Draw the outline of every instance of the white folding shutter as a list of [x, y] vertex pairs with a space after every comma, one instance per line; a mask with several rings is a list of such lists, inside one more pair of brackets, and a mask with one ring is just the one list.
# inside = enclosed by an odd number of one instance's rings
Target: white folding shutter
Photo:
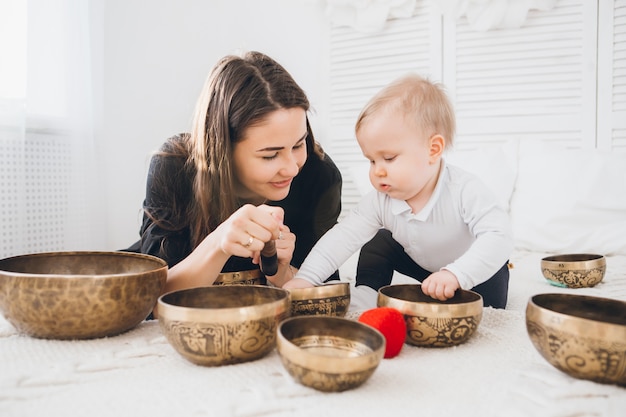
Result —
[[597, 117], [598, 147], [607, 150], [615, 149], [626, 150], [626, 0], [600, 0], [599, 5], [600, 22], [610, 22], [613, 24], [599, 26], [598, 57], [599, 64], [598, 71], [598, 106]]
[[595, 147], [595, 71], [596, 65], [595, 44], [597, 37], [597, 4], [584, 0], [559, 0], [553, 9], [546, 11], [530, 10], [523, 27], [514, 29], [492, 29], [488, 31], [478, 31], [470, 27], [466, 19], [444, 21], [443, 60], [444, 82], [453, 97], [458, 122], [457, 148], [469, 148], [506, 141], [511, 138], [556, 142], [569, 147]]
[[427, 0], [418, 0], [413, 17], [388, 21], [383, 31], [372, 34], [366, 34], [347, 27], [331, 27], [330, 46], [330, 125], [331, 144], [329, 153], [342, 172], [344, 182], [342, 199], [343, 207], [342, 216], [359, 201], [360, 195], [353, 179], [351, 167], [366, 163], [354, 136], [354, 125], [359, 113], [368, 100], [385, 85], [394, 79], [409, 72], [416, 72], [427, 77], [440, 78], [440, 19], [433, 17]]

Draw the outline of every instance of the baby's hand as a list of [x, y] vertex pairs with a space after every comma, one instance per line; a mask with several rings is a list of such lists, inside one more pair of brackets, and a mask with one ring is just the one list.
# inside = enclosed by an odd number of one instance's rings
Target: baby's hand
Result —
[[427, 295], [438, 300], [444, 301], [453, 297], [456, 290], [460, 288], [459, 282], [454, 274], [446, 269], [432, 274], [421, 283], [422, 291]]
[[299, 278], [292, 278], [292, 279], [288, 281], [284, 284], [282, 288], [286, 289], [303, 288], [310, 288], [315, 286], [310, 282], [306, 280]]

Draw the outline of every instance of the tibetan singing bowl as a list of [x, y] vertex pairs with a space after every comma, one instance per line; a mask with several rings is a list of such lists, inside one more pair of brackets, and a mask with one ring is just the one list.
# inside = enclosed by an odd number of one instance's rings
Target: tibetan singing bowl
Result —
[[604, 256], [596, 254], [564, 254], [562, 255], [549, 256], [541, 259], [541, 268], [543, 275], [551, 284], [562, 287], [575, 288], [592, 287], [599, 283], [604, 277], [606, 270], [606, 260]]
[[214, 282], [214, 285], [266, 285], [266, 278], [262, 273], [260, 269], [253, 269], [253, 270], [233, 272], [220, 273]]
[[113, 336], [133, 328], [149, 315], [164, 287], [167, 274], [167, 264], [161, 259], [148, 255], [123, 252], [51, 252], [17, 256], [0, 260], [0, 311], [11, 324], [22, 333], [38, 338], [57, 339], [86, 339]]
[[406, 284], [402, 285], [388, 285], [379, 289], [377, 303], [378, 307], [392, 307], [404, 314], [407, 330], [406, 342], [415, 346], [430, 347], [449, 347], [464, 343], [474, 334], [482, 318], [483, 308], [483, 303], [481, 295], [475, 292], [467, 290], [457, 290], [453, 298], [444, 301], [440, 301], [423, 294], [420, 284]]
[[169, 342], [177, 352], [192, 363], [207, 366], [215, 366], [245, 362], [255, 360], [264, 356], [276, 346], [276, 330], [279, 322], [289, 316], [290, 311], [289, 292], [283, 289], [266, 286], [250, 285], [227, 285], [192, 288], [168, 293], [161, 296], [158, 301], [159, 326]]
[[573, 377], [597, 382], [626, 386], [626, 302], [605, 298], [568, 294], [539, 294], [530, 298], [526, 310], [526, 325], [528, 334], [533, 344], [538, 351], [551, 365]]
[[329, 283], [325, 285], [309, 288], [300, 288], [290, 289], [291, 301], [291, 316], [302, 315], [326, 315], [343, 317], [347, 312], [350, 302], [350, 285], [346, 282], [340, 283]]
[[385, 338], [378, 330], [362, 323], [344, 318], [343, 317], [319, 316], [302, 316], [292, 317], [280, 323], [277, 333], [277, 351], [285, 368], [296, 382], [323, 392], [339, 392], [355, 388], [363, 384], [375, 371], [383, 357], [385, 350]]

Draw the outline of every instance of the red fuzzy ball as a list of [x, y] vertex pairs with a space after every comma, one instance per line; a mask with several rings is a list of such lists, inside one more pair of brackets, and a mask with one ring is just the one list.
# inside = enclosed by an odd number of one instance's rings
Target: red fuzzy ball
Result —
[[406, 324], [403, 314], [394, 308], [386, 307], [373, 308], [362, 313], [358, 321], [371, 326], [377, 329], [385, 336], [386, 342], [386, 346], [384, 358], [393, 358], [399, 354], [404, 344], [406, 337]]

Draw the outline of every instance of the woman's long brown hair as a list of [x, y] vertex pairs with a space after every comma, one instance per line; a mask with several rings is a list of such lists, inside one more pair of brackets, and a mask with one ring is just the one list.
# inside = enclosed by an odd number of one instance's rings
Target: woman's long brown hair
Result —
[[[310, 105], [305, 93], [286, 70], [270, 57], [258, 52], [249, 52], [241, 56], [228, 55], [219, 61], [209, 75], [196, 105], [192, 129], [185, 144], [172, 150], [175, 155], [187, 154], [187, 169], [194, 174], [192, 190], [193, 195], [189, 207], [178, 207], [177, 210], [184, 210], [173, 217], [189, 222], [192, 247], [196, 247], [206, 236], [238, 209], [241, 204], [233, 191], [235, 187], [233, 160], [233, 149], [235, 144], [242, 139], [246, 129], [260, 122], [275, 110], [299, 107], [308, 112]], [[323, 157], [323, 151], [314, 138], [307, 117], [307, 149], [309, 157]]]

